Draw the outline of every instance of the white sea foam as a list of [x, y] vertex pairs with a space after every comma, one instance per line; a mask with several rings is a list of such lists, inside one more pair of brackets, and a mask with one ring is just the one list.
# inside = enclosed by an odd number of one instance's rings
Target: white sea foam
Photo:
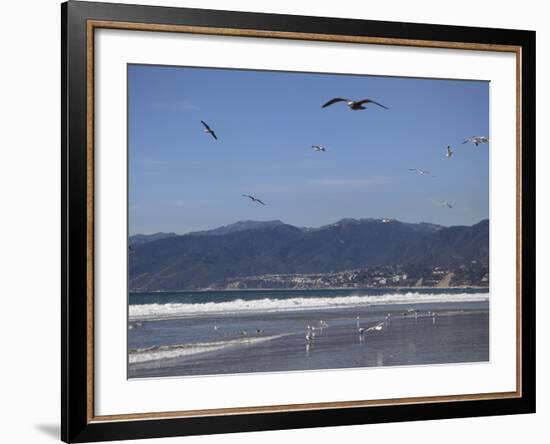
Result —
[[184, 344], [157, 346], [147, 348], [131, 350], [128, 355], [129, 363], [134, 364], [144, 363], [164, 359], [170, 359], [227, 349], [242, 346], [254, 345], [281, 337], [286, 335], [275, 335], [271, 336], [250, 337], [234, 339], [230, 340], [190, 344]]
[[219, 314], [236, 314], [244, 312], [271, 312], [326, 309], [341, 307], [349, 307], [369, 305], [408, 304], [445, 302], [460, 302], [485, 301], [489, 299], [489, 293], [426, 293], [409, 292], [381, 295], [358, 295], [327, 297], [269, 298], [249, 300], [239, 299], [223, 302], [187, 303], [178, 303], [130, 305], [129, 310], [129, 316], [131, 320], [156, 320], [200, 315]]

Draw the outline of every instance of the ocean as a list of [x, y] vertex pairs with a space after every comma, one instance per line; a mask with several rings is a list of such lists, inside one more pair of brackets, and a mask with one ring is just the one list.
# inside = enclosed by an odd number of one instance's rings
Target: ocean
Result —
[[166, 293], [130, 293], [128, 313], [128, 378], [208, 375], [261, 372], [316, 370], [384, 366], [485, 362], [489, 361], [489, 293], [487, 289], [418, 289], [383, 289], [279, 290], [197, 291]]

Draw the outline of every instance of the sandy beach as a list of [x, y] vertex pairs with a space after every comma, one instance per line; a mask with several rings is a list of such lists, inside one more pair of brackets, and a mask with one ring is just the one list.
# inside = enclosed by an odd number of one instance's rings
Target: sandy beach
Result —
[[[259, 312], [203, 315], [168, 319], [135, 321], [130, 323], [128, 342], [129, 354], [128, 378], [183, 376], [333, 369], [347, 368], [479, 362], [487, 362], [489, 358], [489, 301], [481, 301], [420, 303], [343, 307], [264, 313]], [[358, 328], [366, 329], [362, 335]]]

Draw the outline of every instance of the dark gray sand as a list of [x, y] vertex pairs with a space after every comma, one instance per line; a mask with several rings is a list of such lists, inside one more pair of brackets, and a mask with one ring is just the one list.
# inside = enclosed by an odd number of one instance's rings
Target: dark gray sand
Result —
[[[130, 362], [128, 372], [128, 378], [226, 374], [387, 366], [479, 362], [489, 361], [489, 316], [488, 301], [480, 302], [444, 303], [345, 308], [308, 311], [227, 315], [144, 322], [129, 332]], [[380, 331], [372, 330], [362, 335], [358, 333], [356, 316], [360, 316], [360, 328], [367, 328], [381, 324]], [[132, 361], [137, 349], [143, 354], [156, 354], [153, 360], [149, 355], [140, 362]], [[315, 326], [314, 336], [306, 341], [307, 325]]]

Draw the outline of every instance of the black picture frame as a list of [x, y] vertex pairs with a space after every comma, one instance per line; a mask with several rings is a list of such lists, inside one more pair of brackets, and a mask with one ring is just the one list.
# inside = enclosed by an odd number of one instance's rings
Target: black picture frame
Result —
[[[61, 177], [62, 191], [62, 312], [61, 439], [66, 442], [84, 442], [300, 428], [529, 413], [535, 412], [535, 104], [535, 32], [529, 31], [313, 17], [146, 6], [70, 1], [61, 5], [62, 102], [62, 173]], [[89, 346], [93, 328], [87, 297], [90, 283], [89, 218], [89, 161], [87, 150], [90, 140], [87, 80], [89, 75], [87, 44], [90, 20], [115, 22], [239, 29], [273, 32], [397, 39], [450, 43], [457, 42], [488, 45], [511, 45], [520, 49], [521, 104], [520, 111], [520, 185], [517, 196], [520, 206], [520, 256], [517, 261], [522, 274], [517, 291], [522, 294], [519, 323], [520, 375], [521, 392], [519, 396], [493, 399], [454, 400], [381, 405], [264, 412], [243, 412], [227, 415], [205, 415], [190, 417], [152, 417], [147, 419], [97, 420], [90, 413], [90, 373]]]

